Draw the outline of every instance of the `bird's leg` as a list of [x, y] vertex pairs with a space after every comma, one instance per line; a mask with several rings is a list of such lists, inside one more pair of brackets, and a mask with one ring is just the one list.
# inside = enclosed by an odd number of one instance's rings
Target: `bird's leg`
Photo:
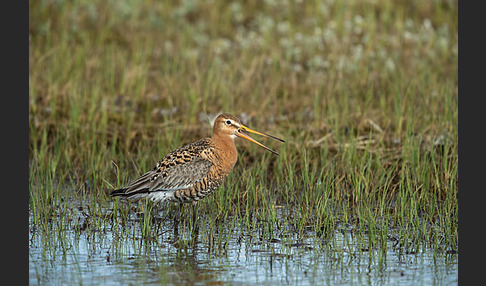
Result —
[[177, 208], [176, 213], [173, 220], [174, 222], [174, 240], [178, 239], [179, 235], [179, 229], [178, 227], [181, 215], [182, 209], [183, 207], [181, 203], [175, 203], [177, 204]]
[[193, 202], [192, 205], [192, 222], [193, 226], [197, 225], [197, 221], [198, 211], [197, 202]]
[[193, 240], [194, 244], [196, 244], [199, 231], [198, 218], [198, 212], [197, 201], [193, 201], [195, 202], [192, 202], [192, 222], [193, 230], [192, 228]]

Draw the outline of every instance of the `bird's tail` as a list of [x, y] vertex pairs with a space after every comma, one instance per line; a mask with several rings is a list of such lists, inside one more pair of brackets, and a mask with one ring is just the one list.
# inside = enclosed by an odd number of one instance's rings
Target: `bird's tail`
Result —
[[126, 187], [124, 188], [118, 189], [111, 191], [110, 196], [113, 197], [119, 197], [124, 200], [137, 200], [148, 196], [150, 192], [146, 189], [140, 189], [142, 190], [133, 191], [130, 187]]
[[124, 197], [128, 196], [126, 192], [126, 190], [129, 188], [120, 188], [122, 189], [117, 189], [110, 192], [110, 196], [113, 197], [119, 196]]

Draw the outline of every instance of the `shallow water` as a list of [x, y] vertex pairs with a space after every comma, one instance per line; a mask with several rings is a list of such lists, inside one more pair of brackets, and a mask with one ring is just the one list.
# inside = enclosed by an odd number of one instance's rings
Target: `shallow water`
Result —
[[[200, 285], [229, 284], [240, 285], [341, 285], [345, 284], [372, 285], [454, 285], [458, 283], [458, 259], [456, 253], [438, 252], [422, 248], [408, 254], [395, 248], [392, 239], [386, 243], [386, 248], [369, 251], [353, 233], [344, 227], [336, 229], [333, 233], [320, 239], [310, 233], [304, 238], [291, 235], [286, 238], [261, 241], [242, 229], [235, 228], [228, 234], [218, 234], [225, 237], [217, 243], [210, 243], [203, 220], [198, 232], [182, 229], [174, 230], [172, 221], [163, 222], [158, 236], [151, 239], [141, 239], [139, 235], [140, 221], [133, 220], [128, 234], [121, 240], [109, 224], [94, 231], [88, 229], [80, 231], [64, 222], [50, 221], [53, 227], [48, 232], [37, 230], [30, 218], [29, 268], [29, 284], [61, 284], [104, 285], [175, 284], [186, 283]], [[65, 228], [58, 232], [58, 227]]]

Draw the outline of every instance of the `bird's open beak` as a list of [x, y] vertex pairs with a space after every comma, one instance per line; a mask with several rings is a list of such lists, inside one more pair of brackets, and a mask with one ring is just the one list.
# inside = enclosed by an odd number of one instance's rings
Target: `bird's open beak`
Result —
[[276, 155], [280, 155], [278, 153], [269, 148], [255, 140], [243, 132], [243, 131], [252, 133], [260, 135], [266, 137], [272, 138], [278, 140], [282, 142], [286, 142], [285, 141], [279, 138], [263, 133], [253, 130], [245, 126], [241, 125], [240, 128], [236, 134], [236, 136], [243, 138], [250, 141], [271, 152]]

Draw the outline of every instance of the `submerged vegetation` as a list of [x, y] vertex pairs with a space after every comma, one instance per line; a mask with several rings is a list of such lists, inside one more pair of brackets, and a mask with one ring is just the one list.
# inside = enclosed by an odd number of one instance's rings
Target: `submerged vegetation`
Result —
[[[122, 256], [127, 243], [169, 244], [180, 250], [193, 251], [202, 243], [205, 252], [220, 256], [235, 243], [245, 243], [253, 252], [267, 251], [284, 260], [296, 248], [326, 253], [338, 260], [352, 251], [350, 245], [337, 247], [335, 235], [349, 234], [355, 243], [352, 254], [369, 256], [372, 261], [382, 261], [390, 249], [401, 255], [431, 251], [436, 255], [454, 255], [457, 251], [458, 229], [458, 12], [457, 1], [156, 1], [46, 1], [29, 1], [29, 200], [31, 243], [49, 252], [52, 245], [64, 249], [84, 236], [102, 244], [108, 232], [111, 247], [106, 259], [113, 261]], [[264, 143], [280, 153], [278, 157], [246, 142], [237, 142], [239, 161], [225, 184], [196, 206], [159, 206], [143, 201], [136, 203], [112, 202], [107, 193], [137, 177], [173, 149], [211, 134], [210, 120], [221, 112], [229, 112], [239, 117], [245, 125], [286, 139], [286, 144]], [[35, 242], [39, 233], [43, 243]]]

